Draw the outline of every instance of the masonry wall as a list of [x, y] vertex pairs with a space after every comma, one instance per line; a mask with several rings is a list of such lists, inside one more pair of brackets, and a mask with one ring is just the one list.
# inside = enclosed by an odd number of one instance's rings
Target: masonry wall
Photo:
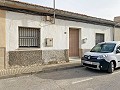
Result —
[[9, 65], [12, 66], [16, 66], [14, 67], [19, 66], [27, 66], [32, 65], [38, 63], [39, 64], [43, 64], [44, 63], [42, 59], [42, 51], [40, 50], [29, 50], [31, 51], [27, 50], [29, 51], [10, 51], [9, 54]]
[[[78, 22], [68, 21], [64, 20], [56, 19], [56, 24], [52, 24], [49, 22], [45, 21], [43, 16], [27, 15], [29, 14], [18, 13], [7, 11], [6, 18], [6, 31], [7, 45], [6, 49], [9, 55], [7, 56], [11, 55], [12, 57], [12, 54], [17, 55], [17, 53], [21, 52], [21, 50], [27, 53], [30, 50], [34, 50], [38, 53], [39, 51], [39, 55], [42, 52], [41, 58], [38, 60], [37, 58], [39, 57], [34, 58], [34, 60], [36, 60], [36, 64], [37, 63], [42, 60], [42, 63], [49, 63], [53, 61], [54, 62], [58, 61], [59, 62], [67, 62], [69, 57], [68, 55], [69, 51], [69, 28], [77, 28], [81, 30], [79, 44], [79, 48], [83, 53], [88, 50], [92, 48], [95, 44], [95, 33], [101, 33], [105, 34], [105, 41], [109, 41], [112, 40], [111, 35], [112, 34], [111, 31], [112, 27], [110, 27], [98, 25], [91, 24]], [[40, 28], [41, 32], [40, 41], [40, 48], [27, 48], [23, 49], [19, 48], [18, 43], [18, 26], [31, 27]], [[47, 38], [53, 38], [53, 47], [46, 47], [45, 39]], [[87, 38], [87, 42], [86, 43], [82, 43], [82, 40], [85, 38]], [[10, 62], [14, 62], [10, 56], [9, 60]], [[29, 59], [24, 59], [26, 60], [25, 62], [29, 61]], [[11, 63], [10, 65], [12, 65]], [[27, 65], [26, 63], [25, 65]]]

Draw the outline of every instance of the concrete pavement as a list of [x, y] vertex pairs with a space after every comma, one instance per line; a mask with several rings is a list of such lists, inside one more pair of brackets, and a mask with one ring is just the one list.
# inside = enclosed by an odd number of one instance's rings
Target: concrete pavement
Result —
[[120, 73], [120, 69], [116, 70], [113, 74], [109, 74], [105, 72], [96, 70], [88, 69], [87, 69], [84, 67], [79, 67], [75, 68], [67, 69], [55, 71], [42, 73], [35, 73], [31, 75], [26, 75], [17, 77], [2, 79], [0, 81], [0, 90], [120, 90], [120, 76], [119, 78]]

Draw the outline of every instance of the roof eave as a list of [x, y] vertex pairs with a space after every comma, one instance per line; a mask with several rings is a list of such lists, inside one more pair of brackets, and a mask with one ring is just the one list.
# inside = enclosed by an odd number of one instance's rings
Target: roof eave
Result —
[[[32, 12], [37, 14], [39, 15], [40, 13], [44, 15], [53, 15], [54, 11], [54, 9], [52, 8], [45, 7], [38, 5], [31, 4], [17, 1], [9, 0], [0, 0], [0, 6], [3, 7], [8, 7], [5, 9], [9, 10], [12, 9], [16, 10], [15, 9], [17, 10], [15, 11], [20, 10], [26, 11], [27, 14], [27, 11], [32, 13]], [[61, 19], [68, 18], [70, 19], [71, 18], [77, 21], [81, 20], [84, 21], [88, 22], [89, 23], [93, 22], [94, 23], [109, 25], [114, 26], [115, 24], [115, 22], [113, 21], [99, 18], [88, 16], [76, 13], [65, 11], [57, 9], [56, 9], [55, 13], [56, 11], [56, 17], [61, 17]], [[25, 13], [24, 11], [23, 13]]]

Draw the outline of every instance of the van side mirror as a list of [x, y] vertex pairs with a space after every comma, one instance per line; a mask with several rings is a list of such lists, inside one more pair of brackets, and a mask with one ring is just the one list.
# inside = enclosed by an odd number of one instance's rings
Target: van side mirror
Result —
[[120, 49], [118, 49], [117, 48], [116, 53], [120, 53]]

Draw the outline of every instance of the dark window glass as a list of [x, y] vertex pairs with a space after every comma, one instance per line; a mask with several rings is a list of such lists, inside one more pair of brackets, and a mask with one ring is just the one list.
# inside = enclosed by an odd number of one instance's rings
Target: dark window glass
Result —
[[114, 49], [116, 44], [112, 43], [101, 43], [103, 44], [98, 44], [92, 48], [90, 52], [94, 52], [107, 53], [113, 52]]

